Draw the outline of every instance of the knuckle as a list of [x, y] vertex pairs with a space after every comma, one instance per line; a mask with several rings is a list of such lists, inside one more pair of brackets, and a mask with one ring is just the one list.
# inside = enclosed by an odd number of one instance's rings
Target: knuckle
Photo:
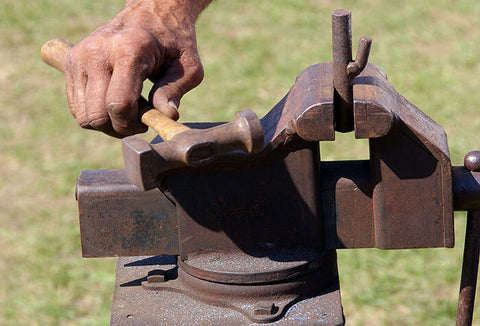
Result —
[[98, 34], [91, 34], [91, 36], [86, 38], [81, 42], [79, 44], [79, 52], [83, 55], [89, 55], [89, 56], [97, 54], [101, 52], [105, 49], [105, 43], [102, 37], [99, 37]]
[[76, 75], [81, 72], [90, 73], [93, 71], [107, 71], [111, 68], [109, 66], [110, 58], [108, 41], [105, 37], [95, 34], [91, 34], [76, 45], [69, 52], [67, 61], [71, 72]]
[[70, 84], [74, 84], [80, 80], [84, 79], [86, 76], [86, 72], [84, 68], [86, 64], [88, 57], [84, 56], [78, 49], [72, 48], [72, 50], [66, 55], [63, 63], [64, 67], [67, 85]]
[[72, 57], [72, 53], [73, 49], [72, 49], [64, 56], [62, 64], [63, 64], [64, 72], [66, 77], [70, 75], [72, 70], [73, 63]]
[[148, 53], [157, 48], [158, 42], [151, 34], [146, 32], [141, 29], [137, 29], [133, 30], [128, 29], [122, 33], [118, 33], [114, 35], [112, 42], [115, 46], [117, 53], [120, 57], [126, 57], [135, 58], [143, 56], [146, 53]]
[[201, 83], [204, 78], [204, 70], [202, 65], [200, 64], [199, 64], [192, 69], [191, 76], [192, 83], [196, 86]]
[[80, 59], [79, 59], [77, 54], [73, 53], [73, 48], [65, 57], [63, 63], [64, 71], [66, 76], [70, 77], [70, 79], [67, 79], [68, 82], [73, 81], [75, 77], [77, 72], [80, 71]]
[[198, 56], [197, 52], [186, 51], [183, 55], [183, 60], [185, 72], [185, 75], [189, 81], [189, 86], [194, 87], [201, 83], [204, 77], [204, 71], [203, 66]]
[[115, 56], [115, 65], [131, 71], [137, 76], [143, 80], [147, 78], [157, 66], [161, 56], [160, 51], [149, 41], [140, 40], [137, 42], [131, 41], [129, 44], [128, 42], [117, 48]]
[[70, 50], [68, 54], [67, 61], [69, 66], [72, 67], [76, 66], [79, 62], [83, 61], [86, 56], [85, 51], [81, 43], [79, 43]]

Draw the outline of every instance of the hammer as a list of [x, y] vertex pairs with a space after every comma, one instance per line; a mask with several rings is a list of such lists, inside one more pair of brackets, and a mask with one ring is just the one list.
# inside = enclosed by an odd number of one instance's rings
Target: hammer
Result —
[[[254, 112], [250, 110], [243, 111], [236, 113], [232, 122], [221, 124], [217, 126], [201, 130], [192, 129], [169, 118], [151, 106], [145, 98], [141, 97], [138, 101], [141, 122], [155, 130], [164, 141], [156, 144], [151, 144], [135, 136], [130, 136], [123, 139], [123, 154], [126, 171], [130, 181], [142, 190], [148, 190], [156, 187], [159, 174], [168, 170], [184, 166], [200, 166], [213, 162], [219, 155], [239, 150], [249, 154], [261, 151], [264, 144], [263, 130], [260, 121]], [[63, 58], [73, 46], [71, 42], [61, 39], [53, 39], [44, 44], [41, 49], [41, 57], [43, 61], [63, 72]]]

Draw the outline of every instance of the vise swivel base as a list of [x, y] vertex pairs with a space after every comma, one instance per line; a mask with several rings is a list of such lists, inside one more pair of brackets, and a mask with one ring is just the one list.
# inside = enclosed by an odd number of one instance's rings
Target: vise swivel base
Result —
[[[154, 150], [162, 140], [157, 138], [150, 145], [131, 138], [125, 140], [125, 170], [82, 171], [77, 186], [83, 256], [88, 257], [121, 256], [118, 260], [111, 321], [111, 325], [245, 325], [268, 322], [274, 325], [344, 325], [335, 250], [353, 248], [378, 248], [382, 249], [454, 247], [453, 210], [469, 210], [468, 227], [458, 317], [458, 325], [468, 325], [471, 321], [478, 263], [480, 200], [480, 151], [467, 154], [465, 166], [451, 167], [446, 135], [441, 127], [397, 93], [379, 68], [367, 62], [372, 39], [361, 38], [356, 60], [351, 59], [350, 11], [338, 10], [333, 12], [333, 62], [317, 64], [304, 70], [286, 96], [259, 122], [264, 135], [262, 148], [249, 154], [237, 151], [222, 154], [208, 164], [191, 166], [174, 164]], [[354, 131], [356, 139], [369, 139], [370, 160], [322, 162], [318, 142], [335, 140], [335, 131], [346, 132]], [[192, 130], [215, 130], [216, 123], [188, 124]], [[202, 159], [211, 152], [202, 150], [193, 155]], [[163, 162], [169, 165], [170, 169], [156, 167]]]

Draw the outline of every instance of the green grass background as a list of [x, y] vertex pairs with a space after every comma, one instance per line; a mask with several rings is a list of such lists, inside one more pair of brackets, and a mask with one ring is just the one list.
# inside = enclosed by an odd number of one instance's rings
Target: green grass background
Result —
[[[75, 181], [81, 170], [122, 167], [120, 142], [98, 133], [79, 129], [67, 109], [62, 75], [41, 63], [39, 53], [40, 46], [50, 38], [63, 37], [76, 42], [115, 15], [123, 5], [123, 1], [49, 0], [0, 0], [0, 325], [108, 325], [114, 277], [115, 259], [81, 259], [77, 211], [74, 196]], [[480, 148], [480, 64], [480, 2], [468, 0], [390, 1], [371, 0], [354, 1], [287, 0], [281, 1], [221, 0], [214, 3], [202, 14], [197, 25], [199, 46], [206, 73], [205, 82], [184, 98], [181, 108], [181, 121], [212, 121], [229, 120], [235, 111], [250, 108], [262, 116], [286, 93], [300, 71], [312, 64], [331, 60], [330, 11], [339, 8], [352, 8], [354, 49], [361, 34], [374, 39], [370, 61], [380, 66], [398, 91], [445, 128], [448, 134], [453, 164], [461, 164], [467, 151]], [[402, 250], [398, 251], [350, 250], [338, 253], [344, 310], [349, 325], [450, 325], [454, 323], [464, 237], [465, 215], [456, 214], [456, 249]], [[368, 152], [365, 142], [356, 141], [348, 134], [339, 135], [335, 143], [322, 144], [322, 159], [364, 159]], [[476, 324], [480, 324], [477, 310]]]

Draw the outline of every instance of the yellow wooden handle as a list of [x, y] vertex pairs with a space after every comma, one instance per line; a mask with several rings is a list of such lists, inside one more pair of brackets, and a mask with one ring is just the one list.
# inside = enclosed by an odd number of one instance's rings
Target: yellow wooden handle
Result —
[[41, 58], [44, 62], [57, 69], [63, 72], [63, 58], [73, 46], [72, 42], [62, 39], [53, 39], [44, 44], [41, 49]]
[[157, 132], [164, 141], [170, 140], [176, 135], [185, 131], [189, 130], [190, 128], [186, 126], [171, 119], [149, 104], [145, 98], [141, 97], [138, 102], [139, 106], [140, 118], [141, 122], [150, 127]]
[[[153, 129], [166, 141], [171, 140], [176, 135], [190, 129], [190, 128], [171, 119], [150, 105], [145, 98], [141, 97], [138, 102], [141, 122]], [[72, 42], [62, 39], [52, 39], [43, 45], [41, 49], [41, 58], [44, 62], [57, 69], [63, 72], [63, 63], [64, 57], [73, 46]]]

